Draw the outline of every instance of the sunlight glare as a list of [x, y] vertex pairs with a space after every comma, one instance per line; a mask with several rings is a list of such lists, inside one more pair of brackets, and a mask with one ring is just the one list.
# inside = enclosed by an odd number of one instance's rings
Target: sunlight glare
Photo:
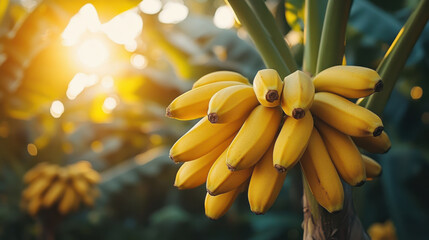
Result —
[[98, 76], [95, 74], [88, 74], [90, 75], [83, 73], [77, 73], [70, 82], [68, 86], [68, 88], [66, 92], [66, 96], [71, 100], [73, 100], [87, 87], [89, 87], [95, 85], [98, 81]]
[[137, 51], [136, 50], [138, 46], [137, 42], [134, 40], [133, 40], [129, 42], [124, 45], [126, 51], [131, 52]]
[[108, 75], [107, 75], [103, 77], [101, 81], [101, 84], [104, 88], [109, 89], [113, 88], [114, 84], [114, 80], [112, 76]]
[[154, 14], [158, 13], [161, 10], [162, 6], [162, 2], [159, 0], [144, 0], [139, 4], [139, 8], [143, 13], [148, 14]]
[[63, 114], [64, 110], [64, 106], [62, 102], [58, 100], [54, 100], [52, 104], [50, 109], [50, 113], [54, 118], [58, 118]]
[[93, 39], [89, 39], [82, 43], [79, 47], [77, 51], [77, 55], [81, 63], [86, 66], [92, 68], [98, 67], [106, 61], [109, 55], [109, 51], [106, 45], [100, 40], [95, 38]]
[[158, 16], [159, 21], [163, 23], [170, 24], [176, 24], [182, 21], [188, 16], [188, 11], [189, 13], [188, 7], [181, 3], [177, 2], [168, 2], [164, 5], [163, 9]]
[[102, 108], [102, 110], [106, 113], [110, 113], [116, 108], [118, 103], [117, 102], [115, 98], [111, 97], [107, 97], [104, 102]]
[[216, 11], [213, 20], [216, 27], [223, 29], [228, 29], [233, 27], [235, 23], [235, 19], [233, 10], [228, 6], [224, 5], [225, 6], [220, 6]]
[[146, 57], [140, 54], [133, 54], [130, 59], [132, 66], [138, 69], [143, 69], [148, 66], [148, 62], [146, 58]]
[[79, 11], [78, 13], [71, 18], [68, 24], [62, 34], [63, 41], [63, 45], [67, 46], [71, 46], [76, 44], [83, 34], [88, 30], [91, 32], [99, 32], [101, 24], [99, 20], [97, 12], [95, 8], [92, 4], [85, 4]]
[[128, 44], [132, 41], [141, 33], [143, 26], [143, 22], [140, 16], [135, 12], [130, 10], [116, 16], [108, 22], [102, 25], [102, 29], [105, 34], [114, 42], [118, 44]]

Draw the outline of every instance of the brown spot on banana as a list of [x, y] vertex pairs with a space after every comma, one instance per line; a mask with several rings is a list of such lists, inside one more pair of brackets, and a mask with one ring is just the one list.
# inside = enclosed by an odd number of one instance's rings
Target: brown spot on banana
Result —
[[279, 95], [277, 90], [269, 90], [266, 94], [266, 96], [265, 97], [267, 101], [271, 103], [279, 99]]

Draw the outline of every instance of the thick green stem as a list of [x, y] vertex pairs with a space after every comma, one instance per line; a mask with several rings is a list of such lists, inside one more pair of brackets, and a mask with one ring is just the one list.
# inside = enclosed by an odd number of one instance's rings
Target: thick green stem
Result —
[[282, 78], [288, 75], [290, 72], [288, 68], [284, 62], [279, 52], [272, 41], [267, 30], [263, 26], [254, 13], [251, 9], [247, 2], [243, 0], [227, 0], [227, 3], [231, 6], [240, 22], [245, 27], [261, 55], [266, 66], [276, 70]]
[[258, 18], [262, 23], [265, 28], [269, 33], [270, 37], [280, 54], [283, 60], [287, 66], [290, 72], [294, 72], [298, 69], [296, 61], [295, 61], [291, 51], [280, 31], [273, 16], [267, 7], [263, 0], [248, 0], [252, 9], [256, 14]]
[[352, 0], [329, 0], [328, 3], [324, 21], [323, 26], [321, 39], [318, 56], [316, 74], [322, 71], [327, 68], [337, 65], [341, 65], [344, 53], [345, 47], [345, 36], [348, 18]]
[[317, 0], [305, 0], [305, 11], [304, 34], [304, 53], [303, 70], [313, 75], [316, 73], [317, 61], [319, 49], [324, 13], [320, 10], [325, 10], [325, 1]]
[[385, 106], [393, 90], [399, 76], [399, 75], [403, 68], [410, 53], [429, 18], [429, 0], [421, 0], [416, 10], [411, 15], [403, 27], [400, 31], [378, 67], [377, 70], [383, 81], [384, 87], [383, 91], [371, 95], [366, 104], [366, 108], [367, 108], [380, 116], [383, 112]]

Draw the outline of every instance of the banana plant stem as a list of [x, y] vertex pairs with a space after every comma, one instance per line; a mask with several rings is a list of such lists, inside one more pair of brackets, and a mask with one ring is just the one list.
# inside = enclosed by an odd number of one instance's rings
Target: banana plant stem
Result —
[[291, 72], [295, 72], [298, 68], [296, 61], [295, 61], [291, 51], [280, 31], [274, 18], [272, 14], [268, 9], [266, 5], [263, 0], [248, 0], [250, 6], [256, 14], [258, 18], [268, 32], [270, 37], [280, 54], [283, 60], [286, 64], [288, 68]]
[[316, 74], [322, 71], [327, 68], [337, 65], [341, 65], [344, 53], [345, 47], [345, 36], [348, 18], [350, 10], [352, 0], [329, 0], [328, 3], [324, 21], [323, 26], [318, 56]]
[[259, 52], [261, 55], [266, 66], [266, 67], [271, 68], [276, 70], [282, 78], [288, 75], [290, 71], [284, 61], [274, 44], [270, 37], [268, 32], [259, 20], [251, 9], [247, 2], [243, 0], [226, 0], [229, 5], [231, 6], [240, 22], [245, 27]]
[[429, 18], [429, 0], [421, 0], [417, 7], [408, 19], [403, 27], [400, 31], [385, 55], [378, 67], [377, 70], [383, 81], [384, 85], [383, 91], [370, 95], [366, 104], [366, 108], [367, 108], [380, 116], [383, 112], [385, 106], [394, 88], [400, 73], [405, 65], [406, 61], [414, 46], [419, 36], [423, 30]]

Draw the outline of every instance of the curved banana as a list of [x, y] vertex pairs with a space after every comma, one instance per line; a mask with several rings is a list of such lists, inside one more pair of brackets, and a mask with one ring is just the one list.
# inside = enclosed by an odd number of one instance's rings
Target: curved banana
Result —
[[88, 182], [81, 176], [73, 176], [71, 179], [71, 184], [75, 191], [81, 196], [87, 195], [90, 187]]
[[231, 191], [239, 186], [247, 180], [250, 176], [252, 174], [253, 168], [248, 168], [243, 170], [235, 171], [230, 171], [227, 166], [226, 163], [227, 150], [225, 150], [214, 163], [210, 169], [208, 175], [206, 184], [206, 188], [208, 193], [213, 196], [225, 193]]
[[264, 214], [272, 206], [281, 190], [286, 176], [286, 172], [278, 172], [273, 166], [273, 156], [274, 142], [267, 151], [262, 158], [255, 166], [253, 170], [249, 185], [248, 192], [248, 198], [251, 210], [253, 212], [257, 214]]
[[230, 170], [240, 170], [249, 168], [256, 164], [267, 150], [274, 138], [278, 130], [282, 115], [280, 108], [268, 108], [259, 104], [251, 113], [242, 126], [228, 149], [227, 158], [226, 162]]
[[206, 116], [202, 119], [193, 127], [185, 134], [179, 139], [175, 143], [170, 150], [170, 157], [173, 161], [178, 162], [183, 162], [193, 160], [198, 158], [208, 153], [217, 146], [223, 142], [238, 131], [243, 123], [245, 119], [241, 119], [230, 123], [220, 124], [211, 124]]
[[375, 136], [363, 137], [352, 137], [352, 138], [354, 142], [358, 147], [362, 148], [371, 153], [376, 153], [381, 154], [385, 153], [389, 151], [391, 147], [391, 142], [388, 136], [384, 130], [379, 136], [373, 137]]
[[101, 177], [99, 173], [96, 171], [92, 169], [89, 169], [83, 173], [82, 174], [82, 175], [86, 180], [88, 182], [91, 184], [98, 184], [96, 183], [100, 182]]
[[298, 70], [284, 78], [284, 82], [283, 93], [281, 99], [281, 106], [286, 115], [290, 116], [296, 119], [303, 118], [308, 109], [311, 107], [314, 98], [315, 90], [313, 83], [310, 77], [305, 73]]
[[214, 94], [209, 103], [208, 112], [208, 120], [212, 123], [225, 123], [234, 121], [248, 116], [252, 110], [252, 109], [256, 107], [259, 103], [251, 86], [243, 85], [238, 85], [225, 88], [221, 90]]
[[62, 180], [57, 180], [52, 184], [46, 192], [46, 193], [43, 197], [43, 204], [45, 207], [49, 207], [60, 198], [61, 195], [64, 191], [67, 186], [66, 182]]
[[66, 188], [63, 196], [59, 204], [58, 209], [60, 213], [64, 215], [71, 211], [73, 209], [77, 196], [72, 187], [71, 188], [70, 186]]
[[29, 186], [24, 190], [23, 195], [24, 198], [29, 199], [40, 195], [50, 186], [52, 178], [48, 177], [40, 177], [31, 182]]
[[311, 112], [326, 123], [340, 131], [348, 135], [358, 137], [373, 136], [377, 136], [381, 134], [384, 128], [381, 119], [375, 114], [369, 110], [353, 103], [344, 98], [332, 93], [324, 92], [315, 93], [314, 101], [311, 108]]
[[329, 154], [332, 161], [339, 174], [343, 180], [352, 186], [360, 186], [364, 184], [366, 180], [365, 169], [363, 161], [361, 155], [359, 151], [349, 136], [346, 135], [331, 127], [325, 123], [319, 120], [316, 120], [315, 124], [324, 142]]
[[205, 213], [208, 218], [215, 220], [221, 217], [229, 210], [236, 198], [240, 192], [239, 186], [238, 188], [232, 190], [228, 192], [215, 196], [213, 196], [208, 193], [207, 192], [204, 205], [205, 207]]
[[42, 174], [43, 168], [47, 166], [47, 163], [45, 162], [44, 162], [37, 164], [35, 167], [26, 172], [23, 178], [23, 179], [25, 183], [29, 183], [33, 181], [37, 178]]
[[328, 68], [316, 75], [313, 80], [316, 91], [330, 92], [349, 98], [359, 98], [368, 96], [375, 92], [381, 91], [383, 87], [383, 83], [378, 73], [372, 69], [356, 66], [335, 66]]
[[375, 179], [373, 178], [379, 177], [382, 173], [382, 168], [380, 164], [371, 158], [365, 155], [362, 155], [362, 157], [365, 167], [367, 180], [369, 181]]
[[300, 161], [302, 171], [308, 182], [311, 192], [319, 204], [331, 213], [342, 209], [344, 201], [344, 193], [342, 183], [332, 162], [323, 141], [316, 128], [313, 129], [309, 144]]
[[230, 86], [239, 85], [243, 85], [243, 83], [231, 81], [225, 81], [221, 82], [217, 82], [205, 85], [191, 90], [184, 93], [173, 100], [167, 108], [166, 112], [166, 116], [172, 118], [180, 120], [190, 120], [199, 118], [203, 117], [207, 114], [208, 106], [210, 100], [213, 95], [220, 90]]
[[289, 169], [293, 167], [299, 160], [307, 147], [312, 132], [313, 126], [313, 120], [312, 115], [309, 111], [303, 118], [298, 120], [291, 117], [287, 117], [284, 122], [281, 130], [276, 140], [274, 147], [273, 160], [273, 164], [276, 169], [281, 172], [285, 172]]
[[27, 210], [30, 215], [35, 216], [42, 206], [42, 201], [38, 196], [31, 199], [30, 200], [27, 206]]
[[210, 152], [207, 154], [197, 159], [192, 161], [186, 162], [181, 166], [177, 172], [174, 185], [180, 189], [188, 189], [197, 187], [205, 182], [210, 169], [213, 164], [216, 160], [227, 148], [232, 141], [235, 136], [234, 135], [222, 143]]
[[268, 107], [277, 107], [280, 103], [280, 97], [282, 93], [283, 87], [283, 83], [279, 75], [276, 70], [272, 69], [264, 69], [257, 72], [253, 82], [253, 86], [256, 96], [258, 100], [263, 106]]
[[192, 89], [193, 89], [206, 85], [217, 82], [228, 81], [240, 82], [244, 84], [250, 85], [250, 84], [247, 78], [240, 74], [236, 72], [228, 71], [217, 71], [205, 75], [196, 81], [193, 85]]

